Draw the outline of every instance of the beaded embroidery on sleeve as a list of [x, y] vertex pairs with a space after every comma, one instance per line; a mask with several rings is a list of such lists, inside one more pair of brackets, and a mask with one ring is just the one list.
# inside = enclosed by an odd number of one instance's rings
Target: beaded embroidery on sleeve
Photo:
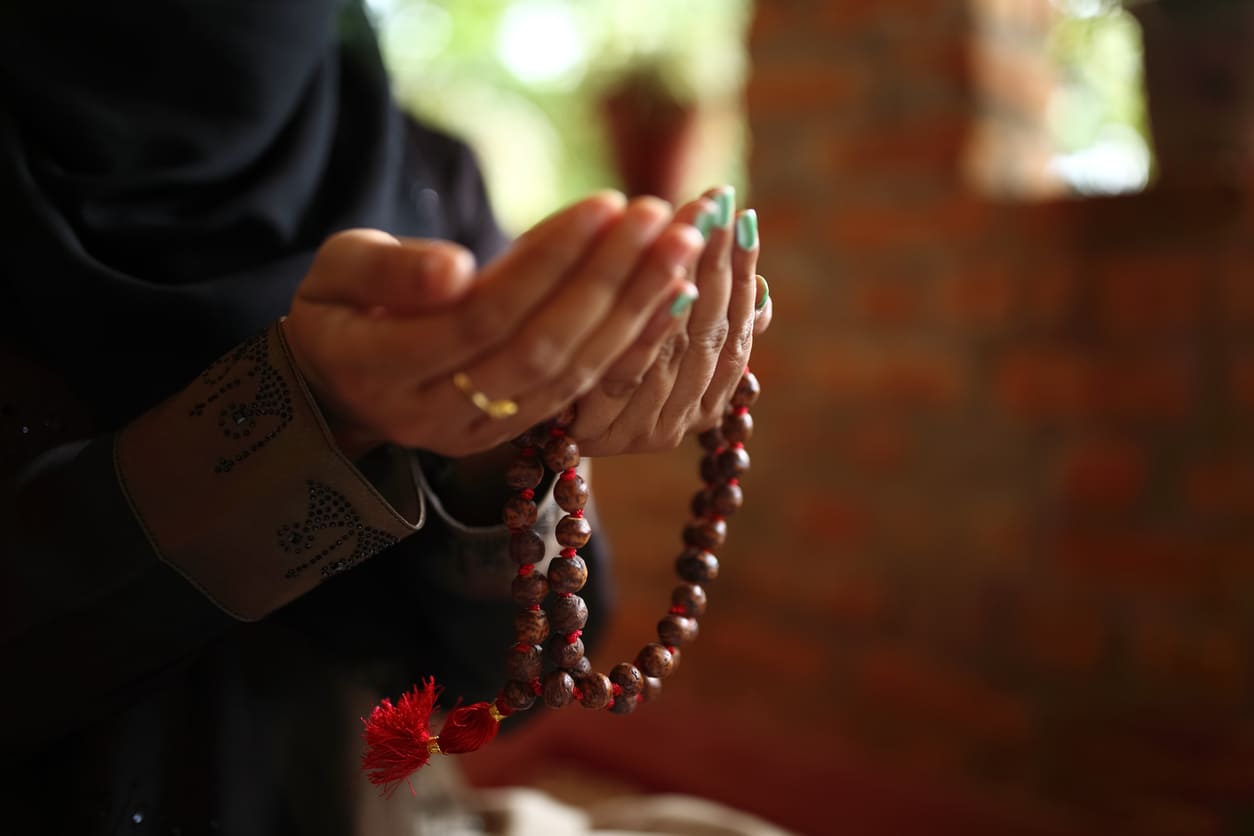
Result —
[[[520, 608], [515, 619], [515, 642], [505, 653], [506, 682], [494, 700], [453, 709], [437, 736], [428, 727], [439, 689], [430, 678], [393, 702], [384, 698], [365, 721], [363, 736], [368, 746], [361, 763], [368, 779], [389, 794], [434, 755], [474, 751], [495, 737], [501, 719], [532, 707], [539, 700], [555, 710], [576, 701], [586, 708], [626, 715], [660, 695], [662, 680], [677, 669], [682, 648], [696, 639], [707, 601], [705, 586], [717, 579], [720, 564], [712, 550], [721, 547], [727, 535], [726, 519], [740, 507], [744, 497], [738, 480], [751, 464], [745, 445], [754, 430], [749, 410], [761, 391], [756, 377], [746, 369], [730, 400], [720, 425], [700, 434], [702, 488], [691, 499], [692, 520], [683, 529], [684, 549], [674, 563], [680, 582], [672, 591], [670, 607], [657, 626], [658, 641], [644, 644], [633, 662], [620, 662], [606, 674], [593, 671], [580, 636], [590, 613], [579, 592], [587, 581], [588, 567], [578, 552], [593, 534], [584, 513], [590, 490], [576, 470], [580, 460], [578, 444], [566, 432], [575, 419], [573, 408], [514, 440], [520, 454], [507, 470], [506, 482], [516, 493], [505, 502], [502, 518], [511, 531], [509, 555], [519, 568], [510, 590]], [[555, 535], [561, 550], [543, 574], [535, 568], [546, 552], [543, 538], [533, 530], [538, 515], [534, 489], [541, 483], [546, 468], [558, 475], [553, 494], [565, 516], [557, 522]]]

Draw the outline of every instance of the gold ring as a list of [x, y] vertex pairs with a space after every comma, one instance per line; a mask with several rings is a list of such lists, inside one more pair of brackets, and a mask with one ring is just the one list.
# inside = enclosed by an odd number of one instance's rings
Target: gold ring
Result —
[[497, 420], [510, 417], [518, 413], [518, 404], [511, 399], [492, 400], [484, 393], [475, 389], [468, 375], [462, 372], [458, 372], [453, 375], [452, 380], [453, 385], [466, 395], [475, 406], [491, 418]]

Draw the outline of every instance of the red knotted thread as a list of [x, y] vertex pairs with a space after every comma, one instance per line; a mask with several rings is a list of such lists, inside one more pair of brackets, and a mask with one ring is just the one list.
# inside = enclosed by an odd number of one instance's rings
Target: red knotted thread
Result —
[[395, 704], [385, 698], [372, 711], [365, 723], [363, 734], [367, 749], [362, 758], [362, 767], [371, 783], [383, 787], [384, 796], [390, 796], [403, 780], [428, 762], [431, 754], [427, 744], [430, 738], [429, 722], [439, 691], [432, 678], [428, 678], [421, 685], [402, 695]]
[[445, 754], [459, 754], [475, 751], [496, 737], [500, 722], [493, 714], [493, 705], [488, 702], [480, 702], [471, 705], [457, 708], [452, 712], [442, 728], [438, 738], [440, 749]]

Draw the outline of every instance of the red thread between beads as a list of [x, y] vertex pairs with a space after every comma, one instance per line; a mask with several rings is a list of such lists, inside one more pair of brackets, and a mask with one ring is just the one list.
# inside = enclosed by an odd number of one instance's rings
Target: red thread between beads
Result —
[[622, 687], [617, 683], [612, 683], [612, 692], [615, 697], [620, 696], [623, 692]]
[[532, 692], [538, 696], [543, 693], [543, 688], [539, 679], [538, 678], [531, 681], [530, 685]]
[[572, 694], [575, 700], [582, 702], [584, 698], [584, 695], [581, 689], [577, 686], [575, 686], [572, 691]]
[[515, 644], [513, 649], [518, 652], [529, 652], [532, 648], [532, 646], [524, 642], [519, 642]]
[[581, 630], [576, 630], [566, 635], [565, 639], [567, 643], [572, 645], [579, 641], [583, 631]]
[[570, 516], [577, 519], [583, 519], [584, 515], [584, 509], [578, 509], [572, 512]]
[[749, 411], [748, 407], [742, 406], [734, 409], [734, 414], [740, 416], [746, 415]]
[[528, 563], [529, 564], [523, 564], [520, 566], [518, 574], [521, 576], [529, 576], [533, 571], [536, 565]]
[[743, 450], [745, 445], [741, 442], [736, 442], [731, 445], [731, 449], [739, 450]]
[[671, 607], [668, 611], [671, 614], [686, 615], [686, 609], [682, 606], [676, 605]]
[[528, 488], [520, 491], [519, 495], [522, 499], [530, 501], [534, 499], [535, 493], [533, 489]]
[[729, 486], [734, 487], [739, 485], [739, 479], [734, 477], [727, 480], [726, 484]]
[[564, 548], [559, 553], [561, 557], [568, 558], [572, 558], [577, 556], [577, 550], [574, 548]]
[[555, 438], [560, 438], [566, 435], [565, 430], [559, 427], [553, 427], [550, 431], [550, 435]]
[[528, 610], [534, 612], [538, 612], [542, 610], [541, 604], [533, 604], [528, 607]]
[[576, 478], [577, 474], [577, 470], [573, 467], [562, 472], [560, 479], [566, 481], [570, 481]]

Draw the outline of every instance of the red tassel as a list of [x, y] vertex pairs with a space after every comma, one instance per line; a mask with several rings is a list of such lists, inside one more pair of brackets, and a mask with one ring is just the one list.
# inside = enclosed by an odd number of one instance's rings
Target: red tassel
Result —
[[401, 782], [428, 762], [431, 755], [429, 721], [439, 692], [432, 679], [428, 679], [401, 696], [395, 705], [386, 697], [373, 710], [365, 725], [363, 736], [368, 748], [362, 758], [362, 767], [371, 783], [383, 787], [384, 796], [390, 796]]
[[482, 702], [463, 707], [459, 707], [452, 712], [441, 730], [439, 737], [439, 747], [444, 754], [459, 754], [475, 751], [492, 740], [497, 734], [501, 714], [492, 703]]

